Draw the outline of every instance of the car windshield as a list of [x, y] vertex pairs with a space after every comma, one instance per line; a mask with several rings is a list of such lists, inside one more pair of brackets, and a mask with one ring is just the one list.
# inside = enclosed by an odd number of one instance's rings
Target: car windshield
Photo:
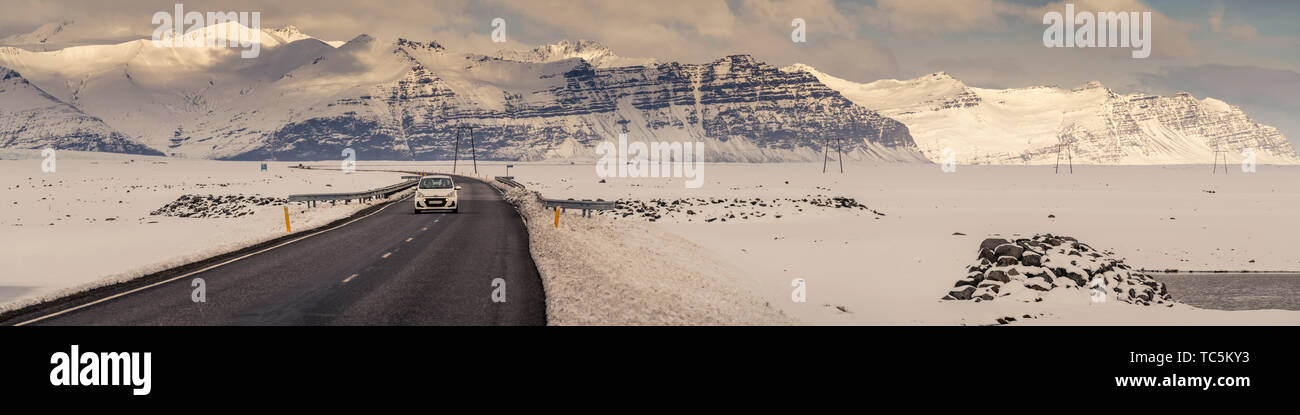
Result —
[[424, 189], [449, 189], [453, 187], [452, 179], [443, 177], [441, 178], [434, 177], [436, 178], [426, 178], [422, 179], [419, 185], [419, 188]]

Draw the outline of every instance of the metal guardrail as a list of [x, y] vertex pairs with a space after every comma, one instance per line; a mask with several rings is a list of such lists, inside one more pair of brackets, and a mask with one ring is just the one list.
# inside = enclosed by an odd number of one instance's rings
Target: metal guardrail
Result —
[[[584, 217], [590, 217], [590, 211], [595, 210], [608, 210], [615, 209], [616, 204], [612, 201], [594, 200], [556, 199], [549, 199], [538, 195], [545, 208], [574, 209], [581, 210]], [[511, 176], [497, 176], [495, 180], [509, 186], [521, 189], [526, 187], [519, 183]]]
[[546, 208], [558, 208], [562, 210], [571, 209], [581, 209], [583, 217], [590, 217], [590, 211], [595, 210], [610, 210], [615, 209], [616, 204], [612, 201], [594, 200], [583, 200], [567, 199], [563, 200], [557, 199], [550, 199], [538, 196]]
[[[420, 177], [434, 173], [414, 171], [396, 171], [402, 173], [413, 174], [418, 176], [401, 176], [407, 181], [377, 189], [362, 192], [348, 193], [308, 194], [289, 195], [288, 202], [307, 202], [310, 208], [320, 201], [328, 201], [333, 202], [340, 201], [349, 202], [354, 199], [360, 201], [372, 200], [378, 198], [387, 198], [394, 194], [417, 185]], [[613, 201], [596, 200], [556, 199], [549, 199], [538, 195], [545, 208], [558, 208], [562, 210], [572, 209], [581, 210], [583, 217], [590, 217], [592, 210], [610, 210], [615, 209], [616, 205]], [[524, 185], [514, 180], [513, 176], [496, 176], [496, 181], [515, 188], [524, 189]]]
[[549, 208], [557, 207], [565, 209], [600, 210], [607, 210], [615, 208], [615, 202], [611, 201], [597, 200], [586, 200], [564, 199], [565, 200], [555, 199], [541, 198], [544, 205]]
[[[335, 202], [340, 201], [347, 203], [354, 199], [360, 202], [381, 198], [387, 198], [394, 194], [415, 186], [421, 177], [436, 174], [432, 172], [402, 170], [398, 171], [386, 170], [365, 170], [369, 171], [382, 171], [408, 174], [400, 177], [404, 182], [380, 188], [362, 192], [346, 193], [306, 194], [290, 195], [287, 201], [308, 203], [308, 207], [314, 207], [316, 202], [323, 201]], [[295, 168], [310, 169], [310, 166], [295, 167]]]
[[513, 176], [498, 176], [494, 178], [499, 182], [500, 182], [512, 187], [522, 189], [526, 187], [514, 180]]
[[363, 192], [345, 193], [305, 194], [289, 195], [288, 202], [303, 202], [307, 203], [309, 207], [315, 206], [316, 202], [325, 201], [335, 202], [340, 201], [347, 203], [354, 199], [360, 202], [381, 198], [387, 198], [394, 194], [410, 188], [418, 184], [418, 180], [410, 180], [388, 186]]

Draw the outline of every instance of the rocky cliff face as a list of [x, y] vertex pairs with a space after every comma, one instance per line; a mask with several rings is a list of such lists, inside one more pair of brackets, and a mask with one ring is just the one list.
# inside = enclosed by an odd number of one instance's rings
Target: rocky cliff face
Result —
[[[158, 48], [144, 41], [84, 47], [76, 54], [3, 49], [0, 64], [16, 65], [41, 75], [32, 82], [52, 87], [52, 95], [146, 146], [184, 157], [253, 160], [326, 160], [339, 158], [343, 148], [354, 148], [359, 159], [430, 160], [453, 158], [459, 127], [473, 127], [473, 146], [479, 158], [504, 160], [593, 159], [595, 145], [627, 133], [630, 141], [705, 141], [705, 161], [775, 162], [821, 160], [823, 151], [839, 149], [849, 160], [924, 161], [904, 125], [853, 103], [805, 72], [784, 72], [745, 55], [730, 56], [705, 64], [660, 63], [654, 60], [617, 57], [596, 42], [564, 42], [529, 51], [491, 56], [451, 52], [438, 43], [404, 40], [385, 42], [363, 35], [335, 48], [290, 28], [264, 31], [265, 47], [257, 59], [240, 59], [236, 50], [215, 48]], [[460, 144], [464, 158], [472, 148], [468, 133]], [[83, 73], [64, 70], [84, 64]]]
[[[1296, 161], [1297, 153], [1291, 144], [1277, 129], [1262, 125], [1249, 118], [1240, 108], [1212, 99], [1198, 100], [1185, 92], [1172, 97], [1165, 97], [1142, 94], [1116, 95], [1106, 102], [1101, 112], [1103, 121], [1083, 130], [1083, 136], [1091, 139], [1091, 147], [1103, 149], [1116, 142], [1151, 154], [1160, 151], [1152, 146], [1161, 142], [1157, 136], [1168, 130], [1175, 135], [1195, 139], [1192, 143], [1218, 148], [1224, 151], [1239, 152], [1244, 149], [1251, 149], [1269, 160]], [[1103, 150], [1102, 156], [1119, 158], [1125, 155]]]
[[[335, 97], [325, 110], [305, 119], [291, 121], [268, 133], [264, 142], [255, 149], [228, 158], [302, 160], [337, 158], [339, 149], [350, 146], [366, 159], [447, 159], [455, 152], [457, 127], [473, 127], [478, 157], [486, 159], [525, 160], [593, 157], [595, 145], [626, 133], [632, 141], [707, 141], [705, 160], [756, 162], [821, 160], [823, 145], [840, 146], [847, 158], [898, 161], [922, 160], [905, 126], [851, 102], [805, 73], [787, 73], [742, 54], [699, 65], [673, 63], [600, 69], [579, 58], [548, 62], [520, 62], [487, 57], [450, 55], [437, 44], [398, 40], [391, 53], [410, 68], [397, 79], [367, 88], [365, 93]], [[469, 154], [469, 135], [462, 137], [462, 158]]]
[[0, 66], [0, 148], [35, 149], [50, 148], [72, 150], [161, 155], [161, 153], [133, 142], [107, 125], [102, 121], [56, 99], [30, 83], [17, 72]]

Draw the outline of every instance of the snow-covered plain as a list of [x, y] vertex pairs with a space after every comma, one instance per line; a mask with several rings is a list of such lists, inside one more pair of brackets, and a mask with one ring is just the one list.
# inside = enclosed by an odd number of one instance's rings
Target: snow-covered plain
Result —
[[[1300, 270], [1300, 256], [1294, 249], [1300, 201], [1300, 167], [1261, 166], [1256, 173], [1242, 173], [1237, 165], [1229, 174], [1212, 174], [1210, 166], [1075, 166], [1075, 174], [1054, 174], [1051, 166], [959, 166], [954, 173], [943, 173], [937, 164], [847, 164], [843, 175], [832, 162], [828, 174], [817, 164], [706, 164], [704, 188], [687, 190], [680, 179], [609, 178], [602, 184], [591, 164], [517, 164], [510, 172], [522, 183], [550, 198], [655, 199], [739, 199], [747, 201], [781, 199], [781, 206], [696, 203], [694, 215], [663, 210], [654, 225], [693, 242], [754, 287], [758, 297], [808, 324], [993, 324], [998, 317], [1014, 316], [1019, 324], [1300, 324], [1300, 311], [1207, 311], [1188, 306], [1144, 307], [1115, 302], [1094, 305], [1086, 294], [1058, 296], [1043, 303], [952, 302], [940, 301], [976, 258], [979, 244], [985, 236], [1048, 233], [1073, 236], [1100, 249], [1113, 251], [1130, 265], [1146, 269], [1247, 270]], [[816, 197], [849, 197], [884, 216], [865, 210], [814, 206], [796, 201]], [[791, 301], [793, 278], [807, 281], [807, 303]], [[644, 217], [606, 214], [590, 220], [647, 221]], [[480, 162], [480, 170], [500, 173], [503, 166]], [[727, 222], [705, 220], [733, 215]]]
[[[608, 212], [589, 219], [568, 213], [561, 221], [568, 229], [623, 234], [592, 236], [599, 241], [617, 241], [630, 251], [666, 253], [664, 257], [595, 259], [595, 266], [665, 261], [661, 269], [697, 270], [696, 276], [626, 285], [665, 298], [694, 284], [710, 289], [693, 300], [697, 306], [722, 294], [738, 296], [707, 307], [647, 316], [614, 313], [612, 321], [591, 313], [621, 309], [592, 304], [569, 310], [572, 324], [774, 323], [784, 321], [820, 324], [993, 324], [999, 317], [1016, 317], [1016, 324], [1300, 324], [1300, 311], [1202, 311], [1189, 306], [1144, 307], [1115, 302], [1092, 304], [1086, 294], [1062, 293], [1040, 303], [940, 301], [975, 258], [983, 237], [1044, 234], [1070, 235], [1146, 269], [1300, 271], [1300, 254], [1295, 254], [1293, 229], [1300, 229], [1294, 206], [1300, 203], [1300, 167], [1259, 165], [1257, 173], [1210, 173], [1210, 166], [1075, 166], [1075, 174], [1054, 174], [1045, 166], [958, 166], [955, 173], [942, 173], [938, 165], [848, 163], [842, 175], [834, 162], [824, 175], [820, 163], [772, 164], [705, 164], [703, 188], [686, 189], [681, 178], [609, 178], [601, 184], [593, 163], [555, 164], [513, 162], [509, 175], [549, 198], [597, 198], [663, 204], [654, 223], [645, 216]], [[282, 235], [280, 207], [235, 219], [192, 219], [147, 215], [183, 194], [238, 194], [283, 197], [289, 193], [355, 190], [391, 184], [396, 174], [287, 169], [293, 163], [270, 163], [270, 172], [258, 172], [257, 163], [201, 161], [60, 151], [57, 174], [41, 174], [38, 153], [0, 153], [4, 192], [0, 262], [7, 265], [0, 282], [8, 307], [69, 290], [135, 276]], [[322, 224], [360, 208], [355, 205], [293, 211], [295, 230]], [[360, 169], [451, 171], [450, 163], [361, 161]], [[594, 287], [574, 281], [569, 297], [616, 306], [627, 299], [614, 295], [583, 297], [582, 289]], [[797, 278], [807, 281], [807, 303], [791, 302], [791, 281]], [[478, 162], [479, 175], [505, 175], [505, 162]], [[851, 198], [863, 207], [823, 202], [837, 197]], [[636, 310], [673, 310], [669, 305], [638, 304]], [[472, 163], [460, 163], [459, 174], [472, 174]], [[675, 210], [666, 206], [679, 199], [691, 201]], [[334, 167], [333, 163], [307, 163], [312, 166]]]
[[539, 203], [535, 192], [498, 185], [526, 219], [530, 237], [530, 250], [542, 278], [546, 296], [548, 325], [785, 325], [798, 323], [768, 302], [761, 301], [753, 292], [752, 281], [735, 277], [726, 266], [692, 242], [645, 222], [564, 217], [556, 224], [552, 213]]
[[[0, 152], [0, 264], [0, 311], [92, 287], [129, 279], [286, 235], [281, 205], [256, 206], [253, 214], [234, 218], [184, 218], [149, 214], [185, 194], [212, 195], [241, 195], [284, 198], [291, 194], [360, 191], [400, 182], [400, 174], [359, 171], [348, 175], [337, 171], [289, 169], [298, 163], [268, 163], [268, 171], [260, 172], [260, 163], [208, 161], [101, 153], [58, 151], [55, 173], [42, 173], [40, 151], [6, 150]], [[354, 203], [305, 209], [296, 203], [289, 206], [293, 232], [310, 229], [350, 215], [368, 205]]]

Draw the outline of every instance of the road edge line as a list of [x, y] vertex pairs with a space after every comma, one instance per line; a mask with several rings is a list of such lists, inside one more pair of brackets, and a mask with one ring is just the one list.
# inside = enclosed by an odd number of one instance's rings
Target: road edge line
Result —
[[[286, 241], [279, 238], [261, 243], [273, 245], [259, 250], [255, 244], [252, 252], [180, 275], [151, 283], [73, 306], [60, 309], [55, 312], [12, 324], [12, 326], [23, 326], [82, 309], [151, 288], [195, 275], [288, 245], [302, 240], [341, 228], [379, 213], [391, 206], [408, 198], [408, 196], [387, 202], [371, 212], [338, 220], [333, 223], [325, 225], [324, 229], [318, 228], [305, 235], [293, 237]], [[1, 314], [12, 314], [13, 317], [1, 320], [11, 320], [22, 315], [37, 313], [38, 310], [55, 307], [62, 301], [70, 301], [98, 289], [111, 290], [112, 287], [145, 279], [153, 275], [158, 275], [237, 253], [243, 250], [237, 250], [172, 268], [134, 279], [50, 300]]]

